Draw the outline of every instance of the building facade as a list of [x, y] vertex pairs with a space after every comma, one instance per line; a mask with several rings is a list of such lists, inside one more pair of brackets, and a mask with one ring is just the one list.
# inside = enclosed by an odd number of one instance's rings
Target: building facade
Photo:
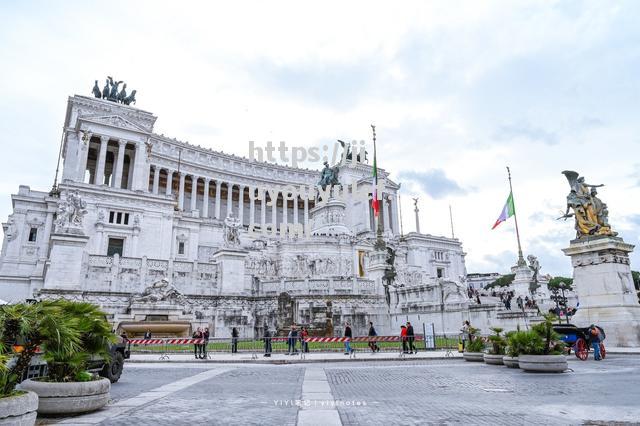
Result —
[[[292, 323], [306, 324], [319, 334], [334, 334], [347, 320], [362, 334], [372, 320], [383, 330], [392, 331], [394, 315], [420, 310], [422, 305], [439, 306], [454, 296], [456, 305], [465, 304], [463, 286], [466, 274], [463, 249], [459, 240], [416, 233], [400, 236], [398, 209], [398, 184], [389, 179], [387, 171], [379, 170], [381, 238], [392, 251], [374, 257], [377, 228], [371, 203], [372, 167], [364, 162], [352, 162], [339, 166], [340, 187], [347, 193], [323, 203], [317, 192], [293, 191], [289, 188], [316, 188], [321, 172], [253, 160], [196, 146], [154, 133], [155, 116], [147, 111], [105, 100], [77, 95], [69, 98], [64, 124], [61, 182], [56, 191], [43, 192], [22, 185], [12, 197], [13, 212], [3, 225], [4, 237], [0, 259], [0, 298], [10, 301], [56, 298], [93, 301], [104, 308], [115, 328], [135, 336], [150, 328], [157, 335], [187, 335], [196, 327], [210, 327], [213, 336], [227, 337], [234, 326], [245, 336], [260, 335], [265, 324], [282, 330]], [[396, 271], [394, 280], [383, 279], [389, 267]], [[365, 191], [365, 198], [348, 195]]]

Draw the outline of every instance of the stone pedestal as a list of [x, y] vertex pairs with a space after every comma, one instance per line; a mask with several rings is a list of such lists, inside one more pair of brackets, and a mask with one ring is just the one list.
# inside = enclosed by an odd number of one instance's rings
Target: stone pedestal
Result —
[[345, 224], [345, 218], [346, 204], [339, 200], [332, 198], [325, 202], [321, 200], [310, 212], [311, 216], [313, 220], [312, 225], [312, 235], [336, 236], [341, 235], [351, 235], [351, 232]]
[[[541, 309], [549, 304], [549, 291], [547, 286], [548, 280], [539, 274], [538, 277], [538, 288], [533, 295], [530, 290], [530, 286], [533, 279], [533, 271], [528, 265], [516, 265], [511, 268], [511, 271], [515, 276], [513, 281], [510, 285], [510, 290], [513, 290], [515, 297], [521, 296], [524, 299], [527, 295], [531, 300], [532, 296], [536, 301]], [[515, 300], [511, 302], [514, 304]]]
[[576, 326], [585, 327], [594, 323], [604, 328], [606, 335], [606, 346], [635, 347], [640, 346], [640, 305], [633, 285], [628, 254], [633, 251], [634, 246], [626, 243], [620, 238], [604, 236], [573, 240], [563, 252], [571, 257], [574, 270], [574, 286], [579, 302], [578, 310], [571, 320]]
[[85, 248], [89, 238], [88, 236], [73, 234], [53, 234], [51, 237], [51, 243], [50, 262], [46, 274], [44, 282], [44, 288], [49, 289], [53, 288], [58, 289], [72, 289], [77, 290], [81, 289], [81, 284], [83, 280], [82, 274], [83, 258], [85, 252]]
[[212, 260], [218, 264], [218, 278], [220, 294], [229, 295], [240, 295], [246, 293], [245, 284], [245, 260], [248, 254], [245, 250], [229, 248], [223, 248], [214, 253]]

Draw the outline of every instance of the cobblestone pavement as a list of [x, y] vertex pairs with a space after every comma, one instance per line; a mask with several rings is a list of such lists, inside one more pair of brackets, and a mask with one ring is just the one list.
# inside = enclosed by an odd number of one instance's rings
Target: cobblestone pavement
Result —
[[627, 357], [611, 356], [601, 363], [570, 361], [569, 366], [575, 371], [563, 374], [534, 374], [504, 367], [460, 361], [445, 361], [393, 366], [385, 365], [351, 368], [325, 368], [335, 400], [366, 402], [367, 406], [338, 406], [343, 425], [376, 424], [394, 425], [429, 424], [517, 425], [522, 424], [579, 424], [590, 421], [626, 421], [640, 424], [640, 358], [636, 356]]
[[[151, 425], [155, 426], [168, 424], [175, 425], [185, 424], [200, 425], [295, 425], [298, 408], [294, 405], [276, 405], [274, 401], [293, 401], [300, 398], [305, 368], [268, 366], [249, 367], [242, 365], [225, 373], [189, 387], [176, 393], [99, 424], [104, 425], [138, 426]], [[176, 370], [167, 369], [152, 373], [162, 375], [175, 374]], [[120, 392], [116, 384], [112, 391], [113, 398], [119, 398]], [[128, 374], [138, 369], [130, 368]]]
[[[110, 406], [94, 414], [68, 419], [39, 420], [40, 425], [61, 422], [69, 424], [134, 425], [262, 425], [331, 424], [356, 425], [468, 424], [472, 425], [577, 424], [640, 424], [640, 356], [614, 356], [600, 363], [571, 361], [569, 365], [574, 371], [562, 374], [531, 374], [515, 369], [478, 363], [467, 363], [459, 359], [421, 361], [330, 363], [307, 365], [265, 365], [229, 364], [224, 366], [184, 364], [128, 364], [120, 382], [112, 386]], [[336, 400], [337, 411], [323, 407], [299, 410], [295, 403], [303, 398], [303, 389], [328, 403]], [[325, 377], [324, 385], [318, 381]]]

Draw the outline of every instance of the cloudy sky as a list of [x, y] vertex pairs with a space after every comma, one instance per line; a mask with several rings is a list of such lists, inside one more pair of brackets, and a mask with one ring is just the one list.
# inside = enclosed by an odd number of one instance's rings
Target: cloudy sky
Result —
[[[505, 167], [510, 165], [524, 250], [539, 256], [544, 273], [570, 275], [570, 263], [560, 251], [574, 235], [572, 222], [555, 221], [564, 209], [568, 185], [560, 171], [570, 169], [585, 175], [588, 183], [606, 183], [599, 195], [609, 206], [611, 223], [629, 243], [639, 243], [640, 129], [638, 101], [640, 93], [640, 3], [633, 1], [505, 1], [378, 2], [228, 2], [104, 2], [3, 2], [0, 8], [3, 24], [0, 28], [0, 134], [4, 151], [0, 159], [0, 216], [4, 222], [11, 211], [10, 196], [22, 183], [43, 191], [51, 188], [68, 95], [90, 95], [94, 80], [111, 75], [137, 90], [138, 106], [159, 116], [155, 131], [190, 143], [247, 156], [249, 139], [264, 145], [268, 140], [299, 146], [320, 146], [341, 139], [370, 141], [370, 123], [377, 124], [379, 165], [400, 182], [405, 233], [415, 228], [410, 197], [420, 197], [420, 230], [436, 235], [450, 235], [449, 204], [453, 211], [456, 236], [463, 241], [469, 272], [507, 271], [517, 258], [513, 222], [490, 231], [508, 195]], [[632, 268], [640, 268], [640, 255], [633, 255]]]

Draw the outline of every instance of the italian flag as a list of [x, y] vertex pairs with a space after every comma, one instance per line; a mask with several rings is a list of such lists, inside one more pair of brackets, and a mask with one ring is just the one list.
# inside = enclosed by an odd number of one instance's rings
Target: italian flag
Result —
[[379, 214], [379, 206], [377, 190], [378, 182], [377, 162], [376, 159], [376, 145], [374, 139], [374, 146], [373, 169], [373, 192], [372, 207], [374, 211], [374, 217], [378, 218]]
[[511, 192], [504, 206], [500, 215], [495, 223], [491, 229], [495, 229], [500, 223], [504, 222], [515, 214], [515, 209], [513, 195]]

